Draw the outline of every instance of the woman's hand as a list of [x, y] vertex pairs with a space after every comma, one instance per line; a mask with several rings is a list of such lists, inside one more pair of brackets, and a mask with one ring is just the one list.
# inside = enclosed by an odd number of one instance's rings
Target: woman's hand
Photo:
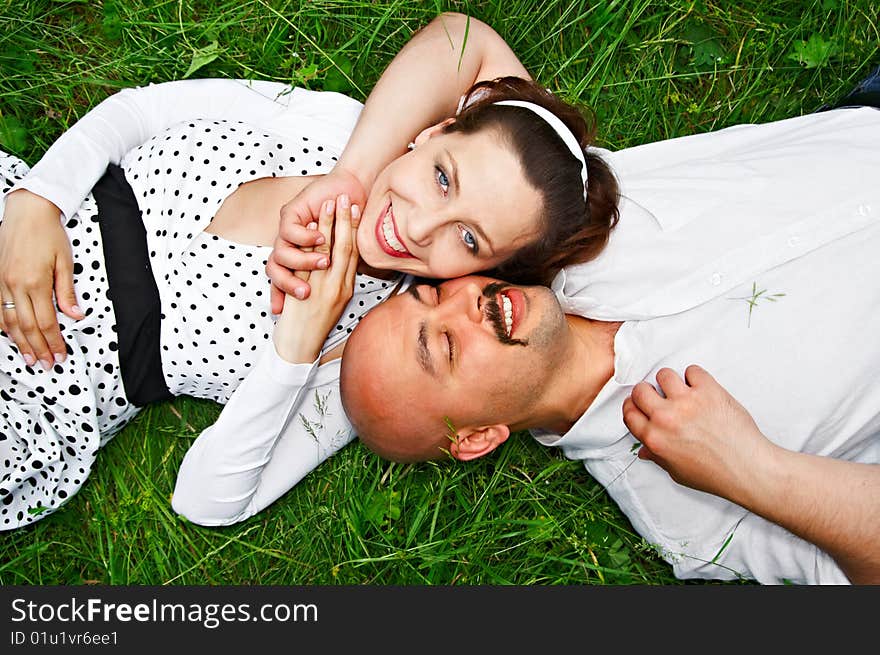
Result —
[[271, 297], [271, 307], [274, 314], [281, 313], [285, 293], [300, 299], [308, 298], [310, 291], [309, 272], [326, 268], [329, 264], [329, 251], [312, 248], [325, 244], [324, 237], [318, 229], [310, 229], [309, 225], [314, 224], [319, 220], [324, 202], [346, 194], [350, 203], [362, 207], [366, 199], [366, 192], [356, 175], [337, 166], [331, 172], [313, 181], [294, 198], [282, 207], [278, 235], [266, 267], [267, 276], [272, 280]]
[[66, 356], [66, 346], [60, 331], [53, 299], [53, 289], [60, 310], [73, 319], [83, 319], [83, 314], [77, 303], [74, 290], [72, 253], [69, 239], [60, 222], [60, 210], [51, 201], [24, 189], [20, 189], [9, 194], [6, 199], [3, 221], [0, 225], [0, 299], [5, 303], [14, 303], [14, 307], [3, 306], [0, 310], [0, 327], [15, 342], [27, 364], [32, 367], [38, 360], [47, 371], [55, 362], [62, 362]]
[[647, 382], [638, 383], [623, 404], [623, 421], [635, 438], [642, 442], [639, 458], [653, 461], [665, 469], [676, 482], [742, 504], [751, 484], [747, 477], [773, 458], [778, 450], [761, 432], [746, 409], [706, 371], [697, 365], [686, 368], [684, 380], [670, 368], [661, 368], [656, 377], [665, 398]]
[[349, 197], [343, 194], [334, 201], [330, 200], [325, 201], [319, 214], [318, 230], [325, 239], [314, 250], [320, 254], [330, 258], [329, 268], [314, 271], [310, 276], [311, 292], [308, 298], [299, 302], [286, 302], [274, 329], [273, 338], [278, 355], [291, 363], [308, 363], [316, 359], [328, 334], [340, 317], [353, 293], [354, 281], [359, 259], [356, 244], [357, 225], [360, 219], [360, 209], [358, 205], [351, 205]]

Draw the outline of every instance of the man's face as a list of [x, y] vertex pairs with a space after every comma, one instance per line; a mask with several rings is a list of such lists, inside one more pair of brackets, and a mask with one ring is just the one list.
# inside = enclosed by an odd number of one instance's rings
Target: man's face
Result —
[[518, 287], [485, 277], [473, 276], [446, 281], [436, 286], [417, 285], [379, 305], [363, 319], [346, 344], [343, 365], [343, 403], [359, 432], [394, 442], [394, 448], [405, 457], [410, 447], [417, 449], [422, 438], [442, 444], [451, 424], [457, 430], [497, 423], [513, 424], [525, 418], [551, 372], [561, 364], [566, 319], [552, 292], [544, 287]]

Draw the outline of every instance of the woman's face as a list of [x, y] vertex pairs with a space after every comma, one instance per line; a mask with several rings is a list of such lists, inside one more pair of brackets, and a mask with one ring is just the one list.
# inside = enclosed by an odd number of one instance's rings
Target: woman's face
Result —
[[392, 162], [380, 173], [371, 190], [357, 234], [358, 253], [366, 263], [374, 268], [395, 270], [427, 277], [450, 278], [489, 269], [501, 263], [538, 237], [542, 202], [540, 194], [526, 179], [517, 158], [491, 131], [467, 135], [437, 131], [420, 135], [415, 149]]

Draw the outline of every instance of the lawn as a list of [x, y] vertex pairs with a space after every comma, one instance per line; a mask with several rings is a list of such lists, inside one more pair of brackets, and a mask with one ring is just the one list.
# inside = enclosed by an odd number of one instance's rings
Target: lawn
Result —
[[[630, 1], [593, 3], [498, 0], [478, 2], [328, 1], [238, 0], [234, 2], [0, 1], [0, 148], [33, 164], [57, 136], [106, 96], [124, 87], [187, 77], [262, 78], [318, 89], [341, 91], [362, 101], [387, 64], [413, 32], [443, 10], [464, 11], [490, 24], [506, 39], [536, 79], [566, 99], [588, 106], [598, 119], [600, 144], [613, 149], [751, 122], [763, 122], [808, 113], [850, 88], [880, 62], [880, 8], [875, 0], [791, 2]], [[84, 488], [61, 510], [26, 529], [0, 535], [0, 584], [142, 585], [253, 584], [316, 585], [361, 584], [502, 585], [683, 584], [580, 465], [522, 435], [509, 441], [495, 456], [467, 464], [396, 465], [380, 461], [358, 443], [350, 444], [265, 512], [238, 525], [220, 529], [195, 526], [176, 516], [168, 505], [178, 465], [192, 440], [217, 417], [218, 405], [182, 397], [147, 409], [103, 450]]]

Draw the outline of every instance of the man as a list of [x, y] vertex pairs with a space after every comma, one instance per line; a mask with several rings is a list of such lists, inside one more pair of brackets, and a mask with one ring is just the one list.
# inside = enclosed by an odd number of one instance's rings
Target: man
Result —
[[[871, 107], [828, 112], [765, 125], [745, 126], [611, 153], [610, 162], [622, 181], [621, 221], [599, 259], [564, 271], [549, 289], [512, 287], [473, 277], [417, 287], [376, 307], [351, 335], [342, 364], [343, 404], [362, 441], [381, 455], [400, 462], [452, 456], [463, 461], [486, 455], [516, 431], [529, 429], [537, 440], [581, 461], [628, 515], [635, 528], [671, 562], [678, 577], [753, 578], [766, 583], [880, 582], [880, 340], [880, 184], [880, 114]], [[647, 383], [656, 380], [662, 395]]]

